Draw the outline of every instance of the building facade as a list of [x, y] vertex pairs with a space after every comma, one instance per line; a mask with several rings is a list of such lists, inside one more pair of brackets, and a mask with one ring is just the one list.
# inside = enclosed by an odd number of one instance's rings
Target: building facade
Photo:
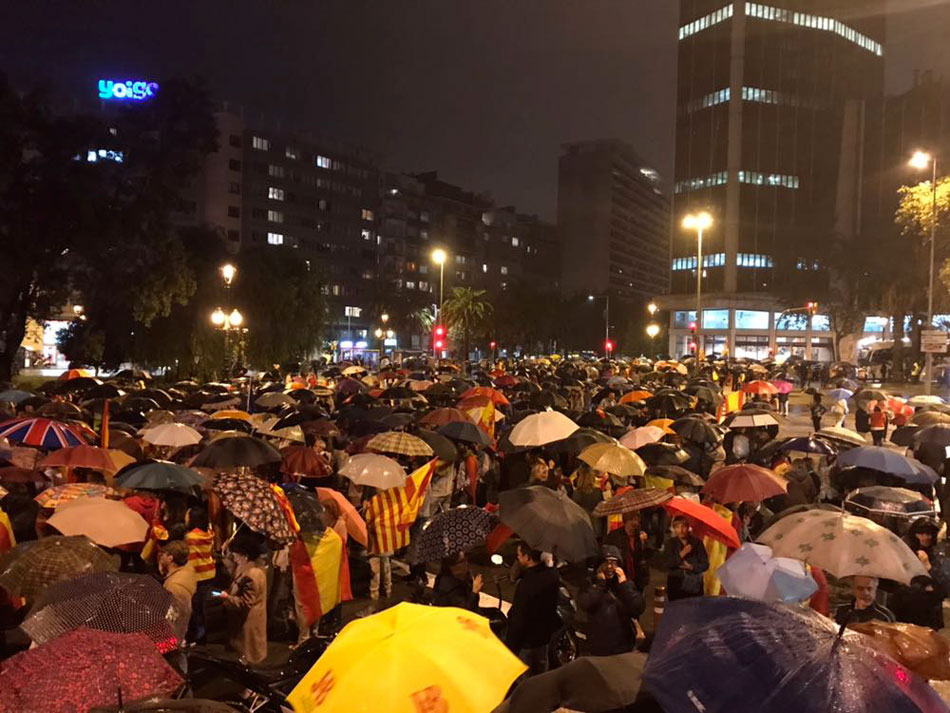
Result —
[[632, 300], [646, 301], [655, 294], [663, 294], [668, 290], [670, 224], [669, 201], [662, 191], [659, 174], [640, 159], [630, 145], [618, 140], [597, 140], [565, 144], [559, 160], [558, 187], [558, 225], [562, 242], [562, 270], [561, 289], [566, 295], [589, 294], [609, 294]]

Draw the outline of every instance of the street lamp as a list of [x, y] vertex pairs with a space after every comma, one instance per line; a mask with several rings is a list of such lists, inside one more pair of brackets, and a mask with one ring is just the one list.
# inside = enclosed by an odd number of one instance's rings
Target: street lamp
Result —
[[652, 322], [647, 325], [646, 330], [647, 335], [651, 338], [651, 357], [656, 354], [655, 346], [654, 344], [656, 336], [660, 333], [661, 329], [660, 325], [654, 322]]
[[385, 326], [389, 319], [389, 314], [384, 312], [381, 316], [381, 320]]
[[219, 307], [213, 311], [210, 318], [212, 323], [217, 327], [222, 328], [225, 322], [226, 316], [223, 310]]
[[[610, 348], [607, 346], [610, 342], [609, 322], [610, 298], [609, 292], [599, 296], [605, 298], [605, 336], [604, 340], [605, 348], [605, 354], [609, 359], [610, 353], [609, 355]], [[590, 294], [588, 297], [588, 301], [594, 301], [596, 295]]]
[[[938, 218], [937, 207], [937, 157], [929, 153], [919, 150], [914, 153], [909, 162], [910, 166], [919, 170], [924, 170], [928, 167], [932, 167], [931, 194], [932, 201], [931, 206], [932, 212], [931, 217], [929, 263], [928, 296], [927, 329], [933, 329], [933, 282], [935, 255], [935, 237]], [[932, 379], [933, 355], [929, 351], [925, 353], [925, 394], [929, 395], [932, 391]]]
[[237, 269], [234, 265], [227, 263], [220, 268], [220, 272], [225, 283], [229, 288], [236, 274]]
[[695, 230], [697, 234], [697, 276], [696, 319], [697, 327], [696, 346], [697, 356], [699, 356], [702, 330], [702, 304], [701, 297], [703, 266], [702, 249], [703, 233], [712, 226], [713, 220], [711, 215], [704, 211], [696, 214], [689, 214], [684, 217], [682, 224], [686, 230]]
[[647, 309], [651, 317], [655, 315], [659, 308], [655, 302], [651, 302], [647, 305]]
[[439, 308], [437, 320], [441, 322], [444, 294], [444, 266], [447, 259], [447, 254], [445, 250], [440, 248], [437, 248], [432, 251], [431, 256], [432, 261], [440, 266], [440, 293]]

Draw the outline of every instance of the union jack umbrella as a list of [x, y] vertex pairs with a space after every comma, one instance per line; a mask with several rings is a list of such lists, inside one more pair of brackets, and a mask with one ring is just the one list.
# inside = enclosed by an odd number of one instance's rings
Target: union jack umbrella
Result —
[[11, 442], [26, 445], [51, 449], [56, 449], [69, 446], [76, 446], [85, 444], [84, 440], [75, 428], [61, 422], [45, 418], [38, 417], [34, 418], [16, 419], [0, 423], [0, 439], [5, 438]]

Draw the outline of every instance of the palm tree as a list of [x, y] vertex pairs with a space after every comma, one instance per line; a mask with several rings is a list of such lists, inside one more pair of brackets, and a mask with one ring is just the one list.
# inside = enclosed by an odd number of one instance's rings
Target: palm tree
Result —
[[470, 341], [472, 337], [487, 327], [487, 323], [493, 312], [493, 305], [487, 300], [487, 291], [466, 287], [455, 287], [444, 302], [442, 319], [445, 325], [450, 328], [455, 336], [462, 339], [464, 351], [464, 358], [467, 359], [470, 352]]

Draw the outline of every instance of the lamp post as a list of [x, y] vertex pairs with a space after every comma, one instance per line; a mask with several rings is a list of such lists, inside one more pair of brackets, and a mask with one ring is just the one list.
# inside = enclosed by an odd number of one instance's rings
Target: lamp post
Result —
[[655, 347], [655, 339], [661, 330], [660, 325], [654, 322], [652, 322], [647, 325], [646, 330], [647, 335], [651, 338], [651, 358], [655, 356], [656, 352]]
[[[605, 298], [605, 336], [604, 340], [605, 356], [609, 359], [611, 347], [609, 346], [610, 342], [610, 326], [609, 322], [610, 300], [609, 292], [599, 296]], [[588, 301], [594, 301], [596, 295], [590, 294], [588, 297]]]
[[[931, 218], [929, 256], [928, 297], [927, 326], [928, 330], [933, 328], [933, 282], [935, 255], [935, 239], [938, 216], [937, 211], [937, 157], [925, 151], [916, 151], [910, 160], [910, 165], [916, 169], [923, 170], [929, 166], [932, 170], [931, 189], [931, 207], [932, 211]], [[930, 395], [932, 391], [933, 368], [933, 355], [929, 351], [925, 353], [925, 394]]]
[[703, 258], [702, 247], [704, 231], [711, 227], [713, 220], [711, 215], [704, 211], [696, 214], [689, 214], [684, 217], [682, 224], [686, 230], [695, 230], [697, 234], [697, 284], [696, 307], [696, 318], [697, 330], [696, 337], [697, 357], [700, 351], [702, 340], [702, 288]]
[[442, 313], [444, 296], [444, 265], [447, 259], [447, 254], [445, 250], [440, 248], [437, 248], [432, 251], [431, 256], [432, 261], [440, 266], [440, 289], [439, 308], [437, 317], [437, 321], [441, 321], [442, 317]]
[[238, 269], [231, 263], [227, 263], [218, 268], [225, 285], [226, 295], [226, 309], [231, 309], [229, 313], [220, 307], [216, 308], [211, 315], [211, 320], [214, 326], [224, 331], [225, 338], [226, 368], [230, 371], [231, 358], [230, 331], [239, 330], [243, 320], [243, 316], [231, 303], [230, 290]]

